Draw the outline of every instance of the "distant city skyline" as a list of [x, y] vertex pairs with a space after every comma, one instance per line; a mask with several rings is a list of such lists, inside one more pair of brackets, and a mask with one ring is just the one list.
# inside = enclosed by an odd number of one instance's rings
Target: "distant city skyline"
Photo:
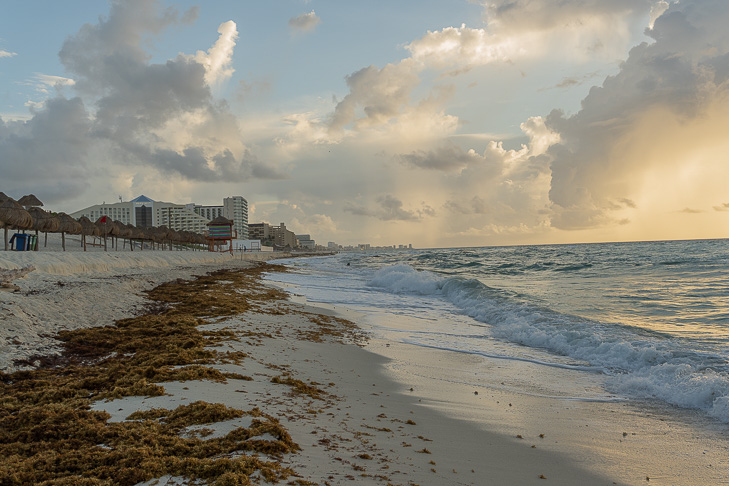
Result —
[[312, 0], [194, 2], [190, 0], [75, 1], [71, 2], [6, 2], [0, 11], [0, 190], [15, 198], [33, 192], [53, 210], [70, 212], [102, 201], [152, 193], [161, 200], [216, 204], [221, 194], [243, 194], [248, 199], [250, 221], [286, 222], [292, 231], [355, 246], [364, 241], [378, 247], [406, 240], [419, 248], [729, 237], [729, 138], [729, 35], [729, 2], [718, 0], [663, 1], [538, 0], [355, 2]]

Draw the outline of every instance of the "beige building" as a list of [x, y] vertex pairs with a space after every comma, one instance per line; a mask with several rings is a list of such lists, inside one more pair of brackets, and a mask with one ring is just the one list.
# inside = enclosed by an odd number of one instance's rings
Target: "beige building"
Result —
[[113, 220], [141, 228], [164, 225], [174, 230], [181, 230], [204, 234], [207, 230], [207, 224], [218, 215], [234, 221], [238, 226], [234, 226], [240, 237], [247, 234], [247, 201], [239, 195], [224, 199], [224, 206], [201, 206], [193, 204], [181, 205], [168, 202], [155, 201], [143, 195], [130, 201], [108, 204], [95, 205], [72, 213], [72, 217], [77, 218], [84, 216], [88, 217], [91, 221], [95, 221], [102, 216], [108, 216]]
[[286, 228], [284, 222], [277, 226], [272, 226], [267, 223], [256, 223], [248, 225], [249, 233], [249, 238], [253, 240], [259, 240], [265, 245], [271, 245], [283, 248], [287, 247], [292, 248], [298, 247], [298, 241], [295, 234]]

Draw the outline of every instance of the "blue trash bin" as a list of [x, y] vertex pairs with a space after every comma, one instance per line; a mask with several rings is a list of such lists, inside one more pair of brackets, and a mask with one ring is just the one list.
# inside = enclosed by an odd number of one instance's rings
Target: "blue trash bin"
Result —
[[24, 251], [26, 250], [27, 238], [28, 235], [24, 234], [20, 234], [16, 233], [12, 238], [11, 240], [14, 240], [15, 246], [15, 251]]

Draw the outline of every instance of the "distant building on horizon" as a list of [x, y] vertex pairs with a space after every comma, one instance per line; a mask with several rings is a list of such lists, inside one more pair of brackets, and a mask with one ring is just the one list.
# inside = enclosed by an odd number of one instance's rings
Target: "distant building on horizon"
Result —
[[316, 248], [316, 244], [309, 234], [302, 235], [296, 235], [297, 242], [299, 247], [313, 250]]
[[131, 201], [108, 204], [104, 203], [83, 209], [70, 214], [74, 218], [85, 216], [93, 222], [103, 216], [107, 216], [116, 221], [142, 228], [164, 225], [171, 229], [178, 231], [188, 231], [203, 234], [207, 231], [207, 224], [218, 215], [234, 221], [234, 229], [238, 232], [239, 238], [246, 239], [248, 234], [248, 209], [247, 202], [242, 196], [234, 196], [224, 199], [224, 206], [202, 206], [192, 203], [184, 205], [167, 202], [156, 201], [144, 195], [141, 195]]
[[277, 226], [268, 225], [270, 224], [263, 222], [261, 223], [253, 223], [248, 225], [249, 233], [249, 238], [253, 240], [260, 240], [263, 245], [284, 248], [288, 247], [292, 249], [298, 247], [298, 241], [295, 234], [286, 228], [284, 222]]

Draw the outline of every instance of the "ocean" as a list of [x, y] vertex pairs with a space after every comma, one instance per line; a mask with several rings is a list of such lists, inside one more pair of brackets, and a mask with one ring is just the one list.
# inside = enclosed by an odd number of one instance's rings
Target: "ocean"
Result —
[[[267, 279], [285, 285], [292, 293], [304, 296], [308, 302], [350, 309], [364, 316], [373, 335], [407, 345], [479, 356], [504, 363], [527, 362], [547, 373], [524, 378], [521, 387], [529, 393], [588, 401], [634, 400], [662, 404], [679, 414], [685, 412], [729, 424], [729, 240], [703, 240], [561, 245], [344, 252], [331, 256], [283, 260], [290, 272], [267, 274]], [[550, 369], [559, 372], [560, 378], [546, 384]]]

